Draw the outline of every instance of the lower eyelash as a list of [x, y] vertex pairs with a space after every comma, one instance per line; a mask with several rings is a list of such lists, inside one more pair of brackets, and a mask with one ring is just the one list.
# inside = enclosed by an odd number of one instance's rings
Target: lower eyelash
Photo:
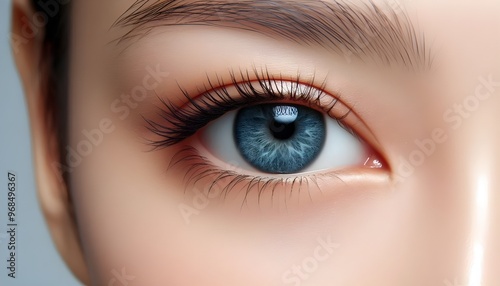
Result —
[[[203, 185], [207, 196], [213, 196], [215, 192], [219, 193], [215, 196], [220, 197], [224, 200], [234, 191], [241, 196], [240, 192], [244, 192], [241, 202], [241, 209], [247, 204], [251, 195], [260, 207], [264, 195], [271, 199], [271, 203], [274, 207], [275, 198], [285, 198], [284, 202], [285, 206], [290, 203], [294, 194], [299, 194], [304, 187], [310, 199], [312, 200], [310, 187], [316, 188], [321, 194], [322, 192], [318, 182], [325, 176], [329, 178], [334, 177], [341, 182], [343, 182], [336, 174], [331, 172], [327, 174], [311, 174], [301, 176], [285, 177], [268, 177], [239, 174], [229, 169], [223, 170], [211, 163], [209, 159], [200, 154], [198, 150], [191, 146], [186, 146], [177, 152], [171, 159], [168, 169], [175, 167], [187, 170], [186, 171], [183, 179], [186, 187], [184, 191], [187, 193], [190, 188], [198, 188], [199, 185]], [[283, 204], [282, 200], [275, 203]], [[204, 185], [204, 181], [210, 182]]]

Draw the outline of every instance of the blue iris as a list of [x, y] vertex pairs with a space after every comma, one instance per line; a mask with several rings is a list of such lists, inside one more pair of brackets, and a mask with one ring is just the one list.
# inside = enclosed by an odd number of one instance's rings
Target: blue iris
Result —
[[326, 135], [326, 130], [324, 118], [320, 112], [303, 106], [291, 105], [263, 104], [241, 109], [237, 114], [234, 125], [234, 136], [238, 150], [248, 163], [263, 172], [279, 174], [287, 174], [299, 172], [305, 168], [316, 159], [324, 144]]

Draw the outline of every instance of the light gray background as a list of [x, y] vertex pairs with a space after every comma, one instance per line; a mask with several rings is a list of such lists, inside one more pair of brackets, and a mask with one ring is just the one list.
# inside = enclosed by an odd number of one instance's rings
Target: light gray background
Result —
[[[17, 74], [15, 70], [9, 45], [11, 0], [0, 0], [0, 285], [5, 286], [15, 285], [24, 286], [56, 286], [60, 285], [65, 286], [80, 285], [69, 271], [56, 251], [49, 234], [42, 214], [37, 199], [34, 181], [28, 120], [24, 99]], [[17, 205], [16, 216], [18, 224], [17, 243], [17, 261], [16, 280], [7, 276], [7, 262], [8, 252], [5, 238], [7, 219], [7, 171], [14, 171], [17, 175]]]

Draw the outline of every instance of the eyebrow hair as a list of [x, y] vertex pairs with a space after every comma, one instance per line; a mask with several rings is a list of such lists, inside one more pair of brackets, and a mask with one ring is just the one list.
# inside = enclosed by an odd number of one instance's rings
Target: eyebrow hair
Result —
[[260, 33], [275, 38], [281, 38], [305, 45], [317, 45], [331, 50], [345, 57], [354, 57], [363, 61], [372, 60], [388, 65], [400, 64], [411, 70], [426, 70], [431, 67], [432, 59], [430, 51], [426, 45], [425, 36], [417, 32], [410, 19], [396, 0], [388, 0], [395, 5], [385, 3], [377, 5], [371, 0], [367, 0], [357, 4], [340, 0], [332, 0], [328, 2], [317, 0], [292, 1], [288, 0], [239, 0], [235, 1], [211, 0], [197, 0], [193, 1], [179, 0], [138, 0], [113, 24], [112, 28], [123, 28], [126, 32], [114, 42], [119, 45], [131, 44], [136, 40], [149, 34], [153, 29], [163, 26], [197, 25], [233, 28]]

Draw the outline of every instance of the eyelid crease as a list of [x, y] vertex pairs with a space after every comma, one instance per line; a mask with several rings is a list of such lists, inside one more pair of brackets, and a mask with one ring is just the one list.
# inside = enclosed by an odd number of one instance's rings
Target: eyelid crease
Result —
[[[293, 80], [280, 75], [276, 77], [271, 75], [267, 69], [258, 71], [255, 67], [251, 76], [250, 71], [239, 71], [239, 79], [234, 71], [230, 71], [230, 83], [226, 82], [216, 75], [216, 84], [207, 74], [207, 82], [197, 96], [193, 97], [186, 90], [179, 86], [181, 92], [188, 102], [181, 106], [177, 106], [159, 96], [160, 106], [157, 106], [160, 118], [156, 120], [148, 119], [143, 116], [148, 130], [159, 137], [159, 140], [148, 140], [150, 145], [155, 149], [172, 146], [188, 138], [212, 121], [230, 111], [245, 107], [251, 104], [270, 103], [279, 101], [283, 102], [300, 103], [309, 107], [319, 109], [338, 121], [340, 125], [355, 135], [357, 135], [342, 121], [353, 111], [340, 101], [340, 95], [329, 94], [324, 91], [326, 80], [322, 81], [319, 88], [315, 88], [317, 82], [314, 76], [304, 83], [299, 73]], [[235, 92], [229, 91], [233, 87]]]

